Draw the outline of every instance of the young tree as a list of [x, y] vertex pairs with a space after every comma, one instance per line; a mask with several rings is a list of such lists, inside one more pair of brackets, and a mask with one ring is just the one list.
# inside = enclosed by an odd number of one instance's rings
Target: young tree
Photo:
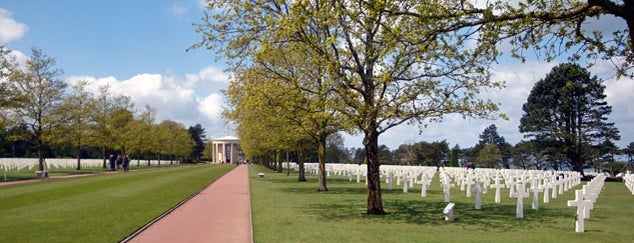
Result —
[[566, 63], [557, 66], [543, 79], [536, 83], [522, 109], [525, 113], [520, 120], [520, 132], [526, 133], [525, 137], [531, 137], [550, 148], [556, 148], [560, 149], [573, 170], [583, 173], [583, 169], [588, 165], [589, 159], [588, 150], [591, 146], [596, 145], [606, 140], [616, 140], [620, 138], [614, 124], [606, 122], [608, 116], [611, 112], [611, 107], [606, 104], [604, 91], [605, 87], [597, 77], [591, 77], [588, 71], [576, 64]]
[[478, 143], [474, 148], [474, 152], [479, 153], [484, 149], [487, 144], [491, 144], [497, 147], [498, 151], [499, 150], [502, 167], [508, 169], [510, 166], [510, 161], [512, 154], [512, 145], [505, 141], [504, 137], [500, 136], [497, 131], [495, 124], [491, 124], [491, 125], [483, 130], [482, 134], [478, 135], [480, 139]]
[[25, 69], [15, 69], [8, 77], [9, 86], [8, 88], [13, 97], [14, 101], [11, 112], [18, 124], [27, 124], [29, 135], [35, 139], [39, 161], [39, 171], [44, 170], [44, 158], [43, 151], [46, 144], [53, 139], [51, 136], [53, 130], [59, 125], [59, 121], [54, 116], [54, 111], [58, 108], [64, 97], [64, 90], [67, 84], [57, 77], [62, 74], [62, 70], [55, 67], [55, 59], [47, 56], [39, 48], [32, 48], [32, 54], [26, 64]]
[[16, 57], [11, 54], [11, 50], [7, 49], [5, 45], [0, 45], [0, 130], [5, 130], [8, 117], [6, 117], [6, 114], [10, 114], [8, 110], [11, 106], [13, 97], [11, 93], [10, 87], [10, 83], [3, 80], [8, 79], [10, 75], [16, 67]]
[[415, 18], [401, 13], [415, 10], [420, 12], [431, 13], [438, 10], [438, 5], [419, 2], [405, 3], [398, 1], [286, 1], [276, 0], [244, 2], [223, 0], [208, 1], [209, 11], [197, 31], [204, 35], [203, 41], [194, 46], [216, 49], [236, 65], [242, 65], [263, 50], [291, 42], [296, 44], [295, 52], [302, 52], [315, 57], [332, 83], [331, 88], [341, 101], [336, 108], [362, 133], [368, 172], [367, 214], [384, 215], [380, 186], [380, 172], [379, 135], [392, 128], [404, 123], [426, 123], [432, 121], [440, 121], [445, 114], [458, 113], [465, 116], [488, 117], [498, 108], [493, 102], [479, 98], [478, 94], [481, 87], [502, 87], [501, 83], [491, 81], [486, 71], [492, 59], [499, 54], [491, 45], [471, 45], [473, 40], [482, 37], [472, 32], [446, 28], [445, 22], [435, 19]]
[[142, 155], [149, 155], [151, 150], [152, 151], [159, 146], [159, 142], [155, 132], [156, 127], [154, 123], [156, 110], [146, 104], [145, 108], [140, 115], [127, 124], [126, 131], [128, 135], [128, 147], [126, 150], [127, 155], [133, 155], [137, 158], [139, 163]]
[[79, 80], [73, 87], [73, 92], [65, 98], [57, 110], [58, 119], [62, 125], [57, 130], [57, 142], [64, 144], [68, 144], [75, 149], [75, 154], [77, 161], [76, 169], [81, 170], [81, 154], [82, 146], [89, 144], [88, 139], [91, 134], [91, 116], [94, 112], [93, 107], [94, 98], [92, 93], [87, 90], [87, 86], [89, 85], [89, 81], [85, 80]]
[[488, 143], [478, 152], [478, 155], [476, 159], [476, 161], [480, 167], [491, 168], [497, 168], [499, 163], [501, 162], [501, 156], [500, 149], [495, 146], [494, 144]]
[[[110, 88], [108, 85], [99, 87], [99, 93], [96, 98], [94, 104], [92, 120], [93, 127], [90, 129], [94, 132], [92, 138], [91, 144], [101, 148], [103, 157], [103, 168], [106, 168], [106, 160], [109, 156], [107, 152], [110, 149], [115, 149], [116, 133], [122, 131], [116, 129], [114, 116], [117, 114], [117, 111], [130, 110], [133, 108], [134, 104], [130, 101], [130, 97], [121, 95], [117, 96], [111, 95]], [[122, 128], [120, 124], [118, 128]]]
[[[276, 111], [260, 114], [275, 116], [271, 121], [273, 126], [287, 126], [280, 128], [288, 131], [284, 133], [277, 133], [277, 136], [286, 135], [283, 142], [296, 144], [306, 138], [295, 134], [302, 133], [314, 139], [318, 145], [317, 151], [319, 163], [318, 191], [327, 191], [325, 166], [327, 153], [327, 138], [345, 127], [345, 121], [339, 112], [335, 108], [339, 100], [331, 88], [332, 83], [324, 67], [319, 64], [319, 58], [310, 56], [303, 52], [292, 51], [298, 48], [293, 42], [288, 44], [268, 47], [260, 51], [253, 59], [253, 63], [249, 69], [240, 66], [238, 78], [231, 86], [228, 93], [231, 96], [251, 96], [250, 100], [256, 99], [259, 101], [251, 104]], [[240, 97], [236, 97], [233, 101], [241, 101]], [[232, 103], [236, 106], [249, 104]], [[304, 167], [300, 163], [300, 170]], [[240, 84], [247, 81], [247, 84]], [[264, 119], [260, 116], [260, 120]]]

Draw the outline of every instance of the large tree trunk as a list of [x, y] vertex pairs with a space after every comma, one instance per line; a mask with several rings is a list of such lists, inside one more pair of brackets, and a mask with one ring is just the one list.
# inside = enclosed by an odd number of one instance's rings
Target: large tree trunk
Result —
[[326, 137], [325, 135], [321, 135], [318, 139], [318, 144], [319, 142], [318, 149], [319, 170], [318, 181], [318, 191], [323, 192], [328, 191], [326, 183], [326, 178], [325, 159]]
[[380, 183], [380, 163], [378, 153], [378, 134], [375, 129], [370, 131], [366, 131], [363, 141], [366, 152], [367, 170], [367, 176], [368, 180], [367, 187], [367, 215], [384, 215], [385, 211], [383, 210]]
[[38, 161], [39, 167], [38, 165], [39, 171], [44, 171], [45, 169], [44, 165], [43, 148], [44, 147], [42, 139], [42, 133], [41, 128], [37, 128], [36, 135], [37, 145]]
[[297, 154], [299, 170], [298, 175], [298, 181], [303, 182], [307, 181], [306, 180], [305, 175], [305, 171], [303, 159], [303, 149], [302, 142], [298, 142], [297, 145]]
[[76, 168], [77, 170], [81, 170], [81, 158], [80, 160], [81, 154], [81, 146], [79, 146], [81, 145], [77, 146], [76, 151], [77, 166]]

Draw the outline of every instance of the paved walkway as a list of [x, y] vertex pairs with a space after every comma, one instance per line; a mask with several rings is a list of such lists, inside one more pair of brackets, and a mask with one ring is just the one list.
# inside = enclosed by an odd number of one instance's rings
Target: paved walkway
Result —
[[152, 223], [137, 234], [133, 234], [133, 238], [124, 241], [137, 243], [176, 242], [206, 242], [249, 243], [253, 242], [252, 235], [251, 208], [250, 199], [248, 165], [240, 165], [217, 180], [198, 194], [157, 221]]

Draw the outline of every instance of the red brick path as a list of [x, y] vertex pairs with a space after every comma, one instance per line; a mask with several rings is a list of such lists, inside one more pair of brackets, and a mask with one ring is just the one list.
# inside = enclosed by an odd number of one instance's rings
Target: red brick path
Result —
[[170, 242], [196, 242], [253, 243], [248, 169], [248, 165], [240, 165], [220, 178], [198, 194], [136, 235], [127, 242], [143, 243]]

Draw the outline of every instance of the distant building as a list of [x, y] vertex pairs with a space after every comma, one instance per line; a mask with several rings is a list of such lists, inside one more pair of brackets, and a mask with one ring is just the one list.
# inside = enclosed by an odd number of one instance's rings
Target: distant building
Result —
[[238, 163], [243, 161], [243, 156], [239, 146], [239, 139], [235, 137], [231, 136], [227, 136], [223, 137], [217, 138], [211, 140], [212, 144], [212, 163]]

